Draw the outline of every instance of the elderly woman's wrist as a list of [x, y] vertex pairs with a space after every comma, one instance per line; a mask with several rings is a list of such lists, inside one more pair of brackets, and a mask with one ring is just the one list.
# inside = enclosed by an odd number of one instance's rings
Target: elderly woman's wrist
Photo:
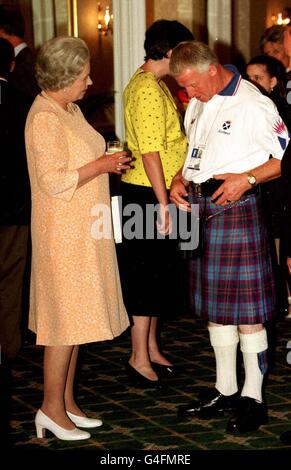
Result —
[[101, 167], [100, 162], [98, 159], [94, 161], [94, 172], [95, 176], [99, 176], [101, 173]]

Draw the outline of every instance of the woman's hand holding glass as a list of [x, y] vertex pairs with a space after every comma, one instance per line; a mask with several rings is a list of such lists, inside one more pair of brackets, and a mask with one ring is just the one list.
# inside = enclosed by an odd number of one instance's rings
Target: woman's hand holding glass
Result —
[[127, 151], [123, 150], [124, 144], [120, 141], [107, 141], [107, 147], [106, 152], [103, 156], [98, 159], [99, 164], [103, 164], [102, 165], [101, 173], [113, 173], [120, 174], [122, 170], [127, 170], [131, 168], [130, 163], [132, 160], [131, 155]]
[[110, 141], [107, 141], [106, 148], [106, 154], [110, 155], [120, 151], [124, 150], [124, 144], [122, 141], [118, 140], [114, 140]]
[[98, 159], [99, 165], [102, 165], [100, 173], [113, 173], [120, 174], [122, 170], [127, 170], [131, 168], [130, 163], [132, 160], [131, 156], [125, 151], [120, 151], [122, 152], [117, 152], [113, 154], [107, 155], [109, 154], [104, 154], [103, 156]]

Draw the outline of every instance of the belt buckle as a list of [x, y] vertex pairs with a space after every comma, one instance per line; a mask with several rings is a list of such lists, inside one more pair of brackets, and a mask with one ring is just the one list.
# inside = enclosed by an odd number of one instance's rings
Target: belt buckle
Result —
[[193, 196], [198, 197], [202, 197], [202, 184], [200, 183], [193, 183], [193, 187], [192, 185], [193, 191]]

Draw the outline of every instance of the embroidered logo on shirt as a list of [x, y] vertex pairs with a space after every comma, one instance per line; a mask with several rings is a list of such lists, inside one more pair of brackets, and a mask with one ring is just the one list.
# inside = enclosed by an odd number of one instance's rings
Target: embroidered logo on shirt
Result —
[[280, 118], [279, 117], [274, 125], [273, 129], [276, 134], [280, 144], [282, 150], [285, 150], [287, 142], [287, 129], [282, 119]]
[[219, 133], [221, 133], [225, 134], [230, 135], [230, 130], [229, 132], [231, 125], [231, 121], [228, 120], [222, 123], [224, 124], [221, 125], [221, 129], [218, 130]]

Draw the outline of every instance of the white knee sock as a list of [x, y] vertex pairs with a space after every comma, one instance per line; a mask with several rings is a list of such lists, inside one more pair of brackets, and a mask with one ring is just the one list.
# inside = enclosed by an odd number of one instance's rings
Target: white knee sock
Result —
[[241, 396], [245, 396], [253, 398], [259, 402], [262, 402], [262, 385], [264, 376], [259, 368], [258, 353], [265, 351], [268, 347], [266, 330], [264, 329], [260, 331], [252, 334], [239, 334], [240, 340], [240, 347], [243, 354], [243, 358], [245, 371], [245, 380]]
[[226, 396], [230, 396], [238, 391], [237, 383], [236, 360], [237, 346], [239, 339], [237, 327], [233, 325], [225, 325], [227, 326], [209, 327], [210, 342], [214, 350], [216, 361], [216, 389], [222, 394]]

